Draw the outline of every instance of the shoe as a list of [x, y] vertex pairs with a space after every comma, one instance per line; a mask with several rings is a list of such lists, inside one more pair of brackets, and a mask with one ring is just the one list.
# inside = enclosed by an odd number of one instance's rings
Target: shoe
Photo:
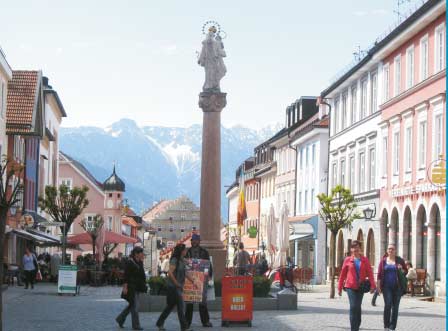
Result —
[[115, 320], [119, 326], [120, 328], [124, 328], [124, 322], [119, 320], [117, 317]]
[[207, 322], [203, 324], [203, 327], [213, 327], [212, 323], [211, 322]]
[[145, 330], [141, 327], [134, 327], [131, 329], [136, 330]]
[[159, 331], [165, 331], [167, 330], [163, 327], [165, 326], [157, 326], [158, 330]]
[[180, 330], [182, 331], [195, 331], [193, 329], [189, 328], [185, 329]]
[[371, 305], [375, 307], [376, 305], [377, 304], [373, 301], [370, 303], [373, 304]]

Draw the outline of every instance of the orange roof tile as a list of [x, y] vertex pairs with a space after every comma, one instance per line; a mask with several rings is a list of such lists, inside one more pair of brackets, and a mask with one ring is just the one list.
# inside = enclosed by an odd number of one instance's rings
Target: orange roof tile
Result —
[[21, 134], [31, 133], [33, 128], [33, 121], [35, 118], [36, 114], [34, 114], [37, 103], [41, 76], [42, 76], [40, 71], [13, 71], [12, 79], [8, 83], [7, 104], [6, 121], [7, 133], [23, 133]]

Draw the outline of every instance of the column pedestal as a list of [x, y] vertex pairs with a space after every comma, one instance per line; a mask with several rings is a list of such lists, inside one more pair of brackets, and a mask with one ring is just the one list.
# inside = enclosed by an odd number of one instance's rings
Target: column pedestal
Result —
[[226, 93], [212, 93], [204, 92], [199, 94], [199, 106], [203, 112], [202, 156], [201, 171], [200, 224], [201, 246], [207, 249], [213, 258], [214, 274], [215, 279], [221, 279], [224, 271], [226, 259], [226, 252], [220, 237], [221, 233], [221, 139], [220, 131], [221, 127], [221, 112], [226, 105]]

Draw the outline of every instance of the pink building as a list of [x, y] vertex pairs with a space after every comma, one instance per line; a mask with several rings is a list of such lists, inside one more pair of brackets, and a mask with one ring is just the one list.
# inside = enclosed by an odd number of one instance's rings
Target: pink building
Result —
[[[59, 185], [63, 184], [69, 187], [79, 187], [86, 185], [89, 189], [87, 195], [89, 203], [86, 208], [73, 224], [67, 236], [80, 234], [85, 232], [80, 225], [81, 220], [87, 220], [91, 219], [98, 214], [102, 216], [104, 220], [104, 226], [106, 231], [111, 231], [120, 235], [122, 234], [122, 208], [123, 194], [125, 190], [125, 184], [116, 174], [114, 169], [112, 174], [103, 184], [96, 180], [93, 176], [82, 164], [60, 151], [59, 156]], [[70, 254], [71, 260], [76, 262], [76, 257], [83, 252], [75, 250], [67, 250], [67, 254]], [[123, 244], [118, 246], [112, 254], [113, 257], [120, 252], [125, 254], [125, 246]], [[92, 249], [92, 245], [80, 245], [84, 252], [90, 252]]]
[[445, 40], [446, 22], [445, 18], [446, 6], [444, 1], [430, 1], [423, 6], [424, 13], [413, 19], [413, 15], [407, 20], [413, 20], [406, 28], [398, 32], [389, 45], [389, 52], [383, 57], [383, 102], [380, 106], [382, 120], [379, 126], [381, 168], [380, 175], [380, 216], [381, 248], [385, 249], [389, 243], [395, 243], [399, 255], [413, 263], [414, 267], [427, 270], [427, 292], [438, 297], [445, 296], [446, 273], [445, 268], [446, 253], [445, 246], [446, 230], [445, 213], [446, 189], [433, 184], [430, 180], [431, 170], [440, 157], [445, 158], [446, 139], [445, 135], [446, 109], [445, 103], [446, 83], [446, 49]]

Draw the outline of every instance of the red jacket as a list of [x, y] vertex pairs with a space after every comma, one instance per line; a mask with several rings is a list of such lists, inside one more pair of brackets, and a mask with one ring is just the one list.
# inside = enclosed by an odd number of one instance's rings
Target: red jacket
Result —
[[[338, 285], [338, 291], [341, 292], [343, 288], [348, 288], [356, 290], [359, 288], [359, 284], [357, 280], [356, 267], [355, 269], [354, 257], [350, 256], [345, 259], [340, 273]], [[376, 286], [371, 265], [367, 257], [361, 255], [360, 274], [360, 282], [364, 281], [367, 277], [370, 282], [371, 288], [375, 290]]]

